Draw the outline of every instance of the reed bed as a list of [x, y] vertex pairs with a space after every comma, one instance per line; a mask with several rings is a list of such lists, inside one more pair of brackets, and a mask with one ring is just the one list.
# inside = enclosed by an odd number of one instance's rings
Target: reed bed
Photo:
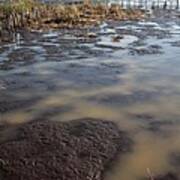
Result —
[[126, 10], [122, 9], [120, 5], [115, 5], [108, 6], [104, 4], [95, 4], [88, 0], [85, 1], [81, 4], [70, 4], [72, 5], [66, 4], [67, 5], [59, 4], [45, 4], [38, 2], [34, 0], [10, 0], [0, 5], [0, 18], [1, 22], [0, 26], [1, 30], [6, 29], [11, 31], [15, 31], [16, 29], [23, 28], [37, 29], [50, 28], [67, 28], [84, 27], [98, 25], [103, 21], [110, 20], [133, 20], [138, 19], [143, 17], [143, 12], [138, 10]]

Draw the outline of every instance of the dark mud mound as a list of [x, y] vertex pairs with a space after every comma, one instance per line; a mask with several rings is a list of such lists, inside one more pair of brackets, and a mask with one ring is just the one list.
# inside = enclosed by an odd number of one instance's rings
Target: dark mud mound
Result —
[[57, 179], [66, 180], [99, 180], [103, 178], [103, 173], [111, 161], [114, 159], [118, 152], [124, 152], [129, 150], [130, 141], [126, 136], [124, 132], [119, 131], [118, 127], [114, 123], [110, 122], [93, 119], [82, 119], [80, 120], [76, 120], [65, 123], [60, 122], [42, 121], [36, 121], [26, 124], [19, 128], [16, 139], [13, 141], [7, 142], [0, 145], [0, 168], [3, 175], [3, 179], [10, 180], [53, 180]]

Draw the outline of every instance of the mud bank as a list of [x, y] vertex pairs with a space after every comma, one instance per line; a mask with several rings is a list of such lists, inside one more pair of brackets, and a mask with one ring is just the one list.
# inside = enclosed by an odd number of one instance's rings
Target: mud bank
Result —
[[20, 127], [17, 131], [17, 137], [13, 140], [0, 145], [0, 167], [3, 179], [10, 180], [18, 180], [22, 179], [31, 180], [37, 180], [41, 179], [46, 180], [56, 179], [73, 180], [101, 180], [106, 169], [119, 152], [120, 154], [130, 150], [131, 142], [127, 137], [125, 133], [119, 130], [117, 126], [112, 122], [87, 118], [85, 119], [76, 120], [64, 123], [63, 122], [37, 121], [28, 123]]

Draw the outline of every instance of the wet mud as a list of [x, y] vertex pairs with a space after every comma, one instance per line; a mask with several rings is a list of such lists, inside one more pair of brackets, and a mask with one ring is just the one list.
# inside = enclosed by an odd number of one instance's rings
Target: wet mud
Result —
[[18, 180], [22, 179], [31, 180], [42, 179], [46, 180], [57, 179], [71, 180], [76, 179], [91, 180], [101, 180], [105, 170], [110, 164], [112, 160], [116, 157], [118, 153], [124, 153], [130, 150], [131, 142], [127, 137], [125, 133], [119, 130], [117, 126], [112, 122], [94, 119], [90, 119], [75, 120], [67, 123], [47, 121], [37, 121], [31, 122], [19, 127], [17, 135], [18, 139], [0, 145], [0, 169], [3, 175], [3, 178], [7, 180]]

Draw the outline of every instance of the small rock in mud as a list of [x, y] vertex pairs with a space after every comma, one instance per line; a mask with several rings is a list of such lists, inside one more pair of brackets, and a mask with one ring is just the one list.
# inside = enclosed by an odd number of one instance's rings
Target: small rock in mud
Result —
[[91, 32], [87, 34], [87, 37], [92, 38], [97, 38], [97, 34], [92, 32]]
[[123, 36], [117, 35], [116, 35], [112, 37], [112, 42], [120, 42], [121, 39], [123, 39]]
[[15, 140], [6, 142], [0, 145], [0, 169], [3, 175], [3, 179], [10, 180], [41, 180], [39, 179], [48, 180], [60, 179], [65, 180], [102, 180], [104, 172], [118, 153], [126, 152], [130, 150], [131, 142], [124, 132], [120, 131], [118, 127], [112, 122], [88, 118], [84, 119], [66, 122], [44, 121], [34, 121], [21, 126], [17, 131], [17, 136]]

